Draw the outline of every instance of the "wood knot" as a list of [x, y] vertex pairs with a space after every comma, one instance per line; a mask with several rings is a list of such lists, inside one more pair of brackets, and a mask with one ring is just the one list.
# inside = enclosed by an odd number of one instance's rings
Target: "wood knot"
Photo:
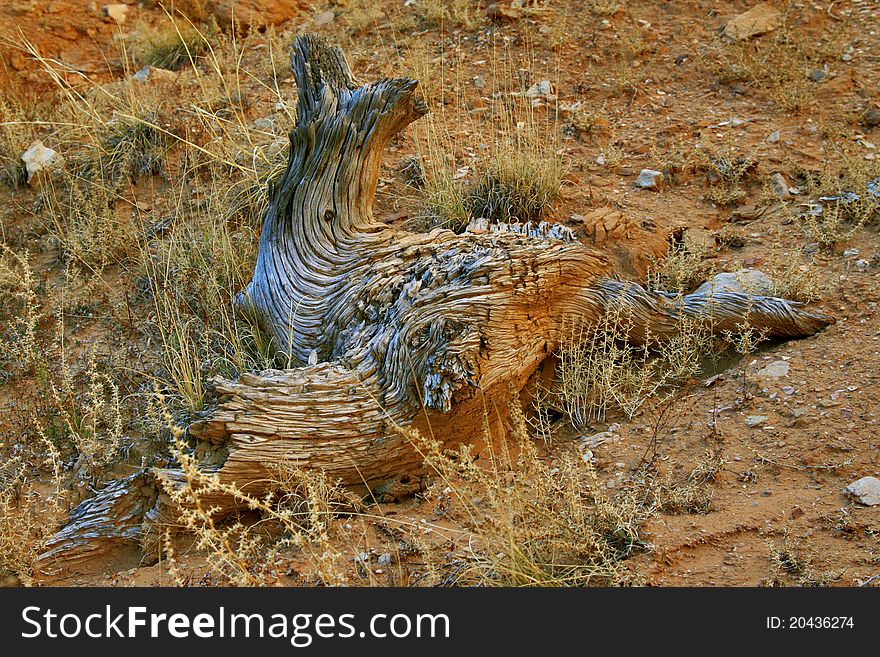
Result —
[[335, 211], [331, 209], [327, 209], [324, 213], [323, 217], [325, 221], [330, 222], [336, 217], [336, 215]]

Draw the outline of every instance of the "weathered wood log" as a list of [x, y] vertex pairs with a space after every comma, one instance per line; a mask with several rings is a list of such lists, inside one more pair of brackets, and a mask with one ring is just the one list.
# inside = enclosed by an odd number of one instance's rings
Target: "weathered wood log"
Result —
[[614, 308], [632, 318], [631, 340], [661, 340], [679, 330], [681, 315], [712, 321], [716, 331], [733, 330], [743, 321], [781, 336], [810, 335], [831, 320], [785, 300], [733, 292], [700, 292], [680, 300], [615, 280], [606, 254], [574, 241], [565, 231], [543, 226], [497, 227], [480, 235], [437, 230], [423, 235], [396, 230], [374, 220], [371, 210], [383, 147], [398, 132], [426, 111], [415, 95], [416, 81], [397, 79], [355, 87], [341, 52], [321, 39], [305, 35], [294, 40], [292, 65], [300, 93], [287, 170], [273, 188], [254, 276], [240, 300], [300, 368], [242, 376], [239, 381], [218, 381], [221, 405], [211, 418], [190, 430], [203, 441], [231, 441], [230, 455], [219, 473], [226, 480], [257, 493], [267, 480], [264, 464], [288, 460], [323, 468], [348, 483], [376, 483], [417, 468], [421, 460], [394, 425], [413, 426], [449, 442], [472, 440], [482, 429], [489, 398], [503, 404], [510, 386], [519, 391], [540, 362], [558, 346], [567, 315], [590, 323]]
[[140, 560], [139, 546], [145, 517], [156, 508], [160, 493], [155, 476], [148, 470], [142, 470], [123, 479], [113, 481], [104, 486], [95, 497], [84, 500], [71, 511], [65, 526], [48, 541], [36, 562], [37, 577], [44, 581], [60, 579], [69, 574], [90, 568], [118, 565], [123, 558], [119, 548], [129, 548], [132, 558], [126, 565], [137, 564]]
[[[610, 311], [626, 317], [633, 342], [661, 341], [679, 331], [682, 316], [710, 323], [716, 331], [734, 330], [744, 322], [778, 336], [807, 336], [834, 320], [782, 299], [708, 288], [679, 299], [616, 280], [607, 254], [573, 240], [570, 232], [548, 225], [496, 226], [479, 234], [436, 230], [422, 235], [392, 228], [374, 219], [372, 209], [383, 149], [393, 137], [426, 112], [412, 79], [391, 79], [356, 87], [340, 49], [310, 34], [293, 41], [292, 64], [299, 92], [296, 127], [290, 133], [290, 159], [282, 176], [272, 185], [253, 279], [238, 301], [243, 311], [260, 323], [296, 367], [241, 375], [238, 381], [216, 380], [220, 404], [211, 417], [189, 428], [197, 439], [228, 447], [229, 455], [217, 472], [222, 481], [256, 496], [271, 487], [270, 465], [287, 461], [322, 469], [350, 485], [365, 485], [378, 495], [404, 489], [418, 477], [423, 460], [398, 427], [413, 427], [450, 445], [476, 439], [486, 422], [500, 431], [510, 393], [520, 391], [541, 362], [557, 348], [572, 317], [589, 325]], [[243, 501], [228, 495], [209, 496], [203, 503], [229, 512]], [[178, 470], [157, 472], [168, 486], [189, 485]]]

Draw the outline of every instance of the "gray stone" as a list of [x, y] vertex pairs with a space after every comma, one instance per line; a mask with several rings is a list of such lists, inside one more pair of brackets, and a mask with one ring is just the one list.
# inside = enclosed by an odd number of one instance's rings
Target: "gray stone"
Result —
[[549, 80], [545, 79], [531, 86], [525, 93], [525, 97], [532, 98], [545, 98], [549, 100], [556, 99], [551, 82]]
[[125, 23], [128, 10], [129, 12], [129, 7], [124, 4], [110, 4], [108, 5], [104, 5], [102, 9], [104, 17], [109, 19], [120, 25]]
[[864, 259], [860, 259], [855, 262], [855, 266], [858, 271], [862, 272], [866, 271], [870, 268], [871, 264], [868, 260]]
[[326, 25], [331, 23], [335, 18], [335, 13], [331, 10], [327, 10], [317, 15], [314, 20], [314, 25], [318, 27]]
[[855, 258], [859, 256], [859, 250], [854, 248], [849, 248], [844, 250], [843, 256], [847, 258]]
[[873, 127], [880, 126], [880, 107], [873, 107], [865, 111], [863, 118], [863, 121], [865, 125], [869, 127]]
[[769, 416], [757, 415], [745, 417], [745, 425], [750, 428], [755, 428], [769, 419]]
[[474, 76], [473, 83], [474, 87], [478, 89], [484, 89], [487, 85], [485, 78], [481, 75]]
[[756, 269], [741, 269], [734, 273], [725, 272], [715, 275], [711, 280], [703, 283], [694, 293], [707, 295], [713, 292], [734, 292], [767, 296], [771, 296], [775, 286], [772, 280], [764, 273]]
[[790, 367], [787, 361], [779, 360], [770, 363], [757, 372], [758, 376], [766, 378], [779, 378], [788, 375]]
[[384, 553], [379, 556], [377, 562], [378, 566], [386, 566], [391, 564], [392, 558], [391, 553]]
[[664, 178], [663, 172], [649, 169], [642, 169], [636, 181], [636, 186], [646, 189], [658, 189]]
[[811, 81], [815, 82], [819, 82], [825, 79], [827, 75], [822, 69], [816, 69], [811, 72], [809, 76]]
[[778, 130], [774, 130], [767, 138], [767, 143], [772, 144], [779, 142], [780, 138], [780, 134]]
[[793, 409], [791, 413], [793, 417], [798, 418], [802, 417], [806, 414], [807, 410], [805, 407], [798, 407]]
[[25, 164], [28, 176], [27, 179], [28, 184], [38, 172], [45, 171], [60, 165], [63, 163], [63, 157], [57, 152], [49, 148], [45, 147], [41, 140], [35, 140], [21, 156], [21, 159]]
[[723, 35], [727, 38], [733, 40], [741, 40], [772, 31], [779, 27], [782, 23], [782, 14], [769, 3], [764, 2], [756, 5], [745, 12], [736, 16], [725, 25]]
[[256, 119], [253, 123], [254, 128], [261, 131], [268, 132], [274, 132], [275, 126], [275, 120], [271, 117], [264, 117]]
[[790, 198], [789, 184], [788, 183], [782, 174], [777, 172], [771, 175], [769, 182], [771, 189], [776, 196], [782, 199]]
[[880, 505], [880, 479], [870, 476], [866, 476], [850, 484], [844, 489], [844, 493], [853, 498], [860, 503], [869, 506], [873, 506]]
[[155, 67], [148, 65], [142, 68], [132, 75], [132, 79], [138, 82], [144, 83], [150, 80], [157, 82], [168, 82], [176, 80], [178, 76], [176, 72], [169, 70]]

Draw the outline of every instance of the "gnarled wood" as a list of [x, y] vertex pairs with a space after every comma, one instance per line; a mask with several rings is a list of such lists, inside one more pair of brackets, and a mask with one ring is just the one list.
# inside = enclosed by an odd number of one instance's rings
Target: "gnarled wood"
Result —
[[[702, 290], [681, 300], [615, 279], [607, 254], [573, 240], [569, 232], [549, 225], [494, 226], [477, 234], [435, 230], [427, 234], [408, 233], [375, 221], [372, 210], [382, 151], [394, 136], [427, 111], [415, 95], [416, 81], [396, 78], [356, 87], [340, 50], [308, 34], [294, 39], [292, 63], [300, 95], [287, 168], [272, 188], [253, 279], [238, 300], [244, 310], [259, 321], [297, 368], [243, 374], [238, 381], [216, 381], [220, 404], [213, 416], [189, 429], [198, 439], [228, 446], [229, 456], [218, 472], [221, 479], [253, 495], [267, 490], [271, 464], [287, 461], [324, 469], [349, 484], [365, 484], [378, 493], [406, 486], [406, 476], [418, 473], [422, 460], [397, 427], [412, 426], [447, 443], [469, 441], [482, 432], [486, 415], [493, 426], [500, 424], [509, 390], [519, 391], [542, 361], [559, 345], [567, 317], [594, 323], [610, 310], [629, 316], [633, 342], [663, 340], [678, 331], [681, 315], [711, 323], [716, 330], [734, 330], [742, 321], [780, 336], [809, 335], [833, 320], [785, 300], [727, 291]], [[166, 470], [157, 473], [170, 486], [188, 486], [180, 471]], [[220, 495], [204, 502], [231, 511], [241, 501]]]
[[[72, 510], [65, 526], [51, 538], [35, 564], [38, 575], [42, 580], [62, 579], [66, 575], [97, 564], [107, 565], [117, 559], [121, 550], [139, 547], [145, 518], [152, 511], [156, 509], [160, 494], [153, 472], [142, 470], [123, 479], [111, 482], [104, 486], [95, 497], [83, 501]], [[134, 564], [141, 559], [138, 552]]]
[[558, 346], [566, 315], [594, 322], [611, 308], [631, 315], [633, 341], [660, 340], [677, 332], [682, 315], [712, 321], [717, 331], [734, 330], [744, 319], [779, 336], [809, 335], [831, 320], [784, 300], [732, 292], [701, 292], [679, 300], [613, 279], [607, 254], [574, 241], [569, 231], [548, 225], [493, 226], [479, 235], [438, 230], [425, 234], [408, 233], [376, 222], [371, 211], [382, 149], [397, 132], [426, 111], [415, 97], [414, 80], [387, 80], [355, 88], [340, 51], [318, 38], [305, 36], [294, 41], [293, 68], [300, 91], [297, 126], [291, 133], [291, 157], [286, 171], [274, 189], [265, 221], [255, 276], [240, 300], [301, 368], [243, 376], [239, 382], [218, 381], [221, 404], [212, 418], [191, 429], [201, 440], [232, 441], [229, 458], [219, 472], [222, 478], [257, 492], [266, 480], [262, 464], [291, 460], [325, 469], [349, 483], [373, 483], [418, 467], [420, 459], [393, 425], [414, 426], [447, 442], [471, 440], [482, 428], [487, 399], [504, 400], [509, 385], [518, 391], [542, 360]]

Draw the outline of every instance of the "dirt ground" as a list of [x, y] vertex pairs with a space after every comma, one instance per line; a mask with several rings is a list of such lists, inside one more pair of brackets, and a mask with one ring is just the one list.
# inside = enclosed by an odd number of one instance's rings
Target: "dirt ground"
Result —
[[[532, 84], [549, 78], [555, 96], [546, 111], [562, 107], [558, 120], [560, 154], [572, 165], [551, 217], [573, 229], [580, 240], [609, 249], [622, 276], [643, 279], [651, 258], [664, 254], [670, 233], [707, 245], [701, 267], [720, 272], [752, 267], [776, 273], [793, 264], [812, 274], [820, 293], [814, 307], [835, 317], [837, 322], [812, 338], [770, 343], [685, 386], [661, 408], [647, 404], [631, 418], [613, 414], [592, 428], [598, 433], [617, 423], [609, 439], [593, 448], [601, 484], [610, 493], [624, 485], [654, 441], [658, 473], [684, 477], [708, 451], [723, 456], [708, 513], [657, 514], [648, 521], [644, 538], [654, 549], [628, 560], [646, 584], [658, 586], [752, 586], [770, 582], [851, 586], [880, 584], [880, 507], [856, 504], [842, 493], [845, 486], [864, 476], [880, 476], [878, 410], [880, 403], [880, 237], [876, 226], [861, 227], [829, 248], [815, 243], [785, 209], [808, 201], [803, 192], [780, 201], [767, 191], [770, 175], [780, 172], [791, 187], [801, 186], [799, 172], [819, 170], [842, 151], [871, 163], [880, 142], [879, 122], [865, 119], [880, 100], [880, 3], [866, 1], [775, 3], [800, 36], [841, 34], [836, 50], [820, 64], [803, 106], [788, 109], [773, 88], [748, 79], [729, 81], [707, 64], [707, 52], [730, 19], [757, 3], [704, 0], [627, 2], [607, 12], [578, 10], [579, 1], [555, 0], [545, 3], [471, 3], [477, 22], [472, 26], [414, 24], [419, 34], [461, 83], [444, 101], [445, 111], [463, 116], [456, 137], [475, 151], [494, 135], [486, 133], [484, 84], [494, 87], [493, 47], [504, 40], [529, 67]], [[115, 52], [118, 39], [140, 21], [160, 23], [163, 10], [151, 3], [131, 3], [122, 26], [101, 17], [101, 2], [16, 0], [0, 6], [2, 28], [0, 86], [43, 101], [56, 91], [37, 62], [19, 47], [21, 31], [40, 53], [104, 83], [130, 75]], [[396, 23], [407, 7], [354, 32], [345, 19], [357, 3], [278, 3], [260, 29], [317, 31], [341, 42], [360, 80], [398, 74], [406, 57]], [[757, 167], [742, 184], [745, 195], [726, 206], [706, 197], [713, 178], [703, 170], [683, 170], [653, 190], [634, 184], [641, 169], [652, 168], [679, 143], [756, 159]], [[436, 501], [421, 496], [382, 506], [376, 514], [425, 528], [425, 535], [451, 554], [466, 537], [454, 514], [438, 515]], [[47, 280], [60, 272], [44, 246], [52, 231], [31, 227], [35, 190], [0, 191], [6, 234], [17, 231], [29, 241], [37, 274]], [[124, 559], [115, 566], [58, 581], [48, 577], [36, 583], [79, 585], [162, 585], [172, 582], [164, 563], [145, 566]], [[388, 156], [376, 206], [377, 216], [403, 222], [411, 212], [411, 197], [395, 172], [400, 157], [414, 150], [405, 139]], [[0, 385], [0, 426], [3, 442], [15, 441], [19, 405], [31, 384], [26, 380]], [[367, 517], [338, 521], [358, 553], [381, 554], [388, 539]], [[177, 567], [190, 584], [213, 583], [198, 550], [180, 538]], [[117, 349], [120, 337], [85, 319], [78, 334], [99, 351]], [[362, 583], [418, 584], [418, 576], [400, 568], [375, 568]], [[574, 127], [568, 107], [578, 101], [598, 111], [588, 128]], [[577, 437], [563, 430], [542, 455], [549, 463]], [[301, 584], [294, 565], [278, 575], [277, 583]], [[633, 40], [620, 68], [607, 63]], [[630, 82], [627, 69], [640, 74]]]

